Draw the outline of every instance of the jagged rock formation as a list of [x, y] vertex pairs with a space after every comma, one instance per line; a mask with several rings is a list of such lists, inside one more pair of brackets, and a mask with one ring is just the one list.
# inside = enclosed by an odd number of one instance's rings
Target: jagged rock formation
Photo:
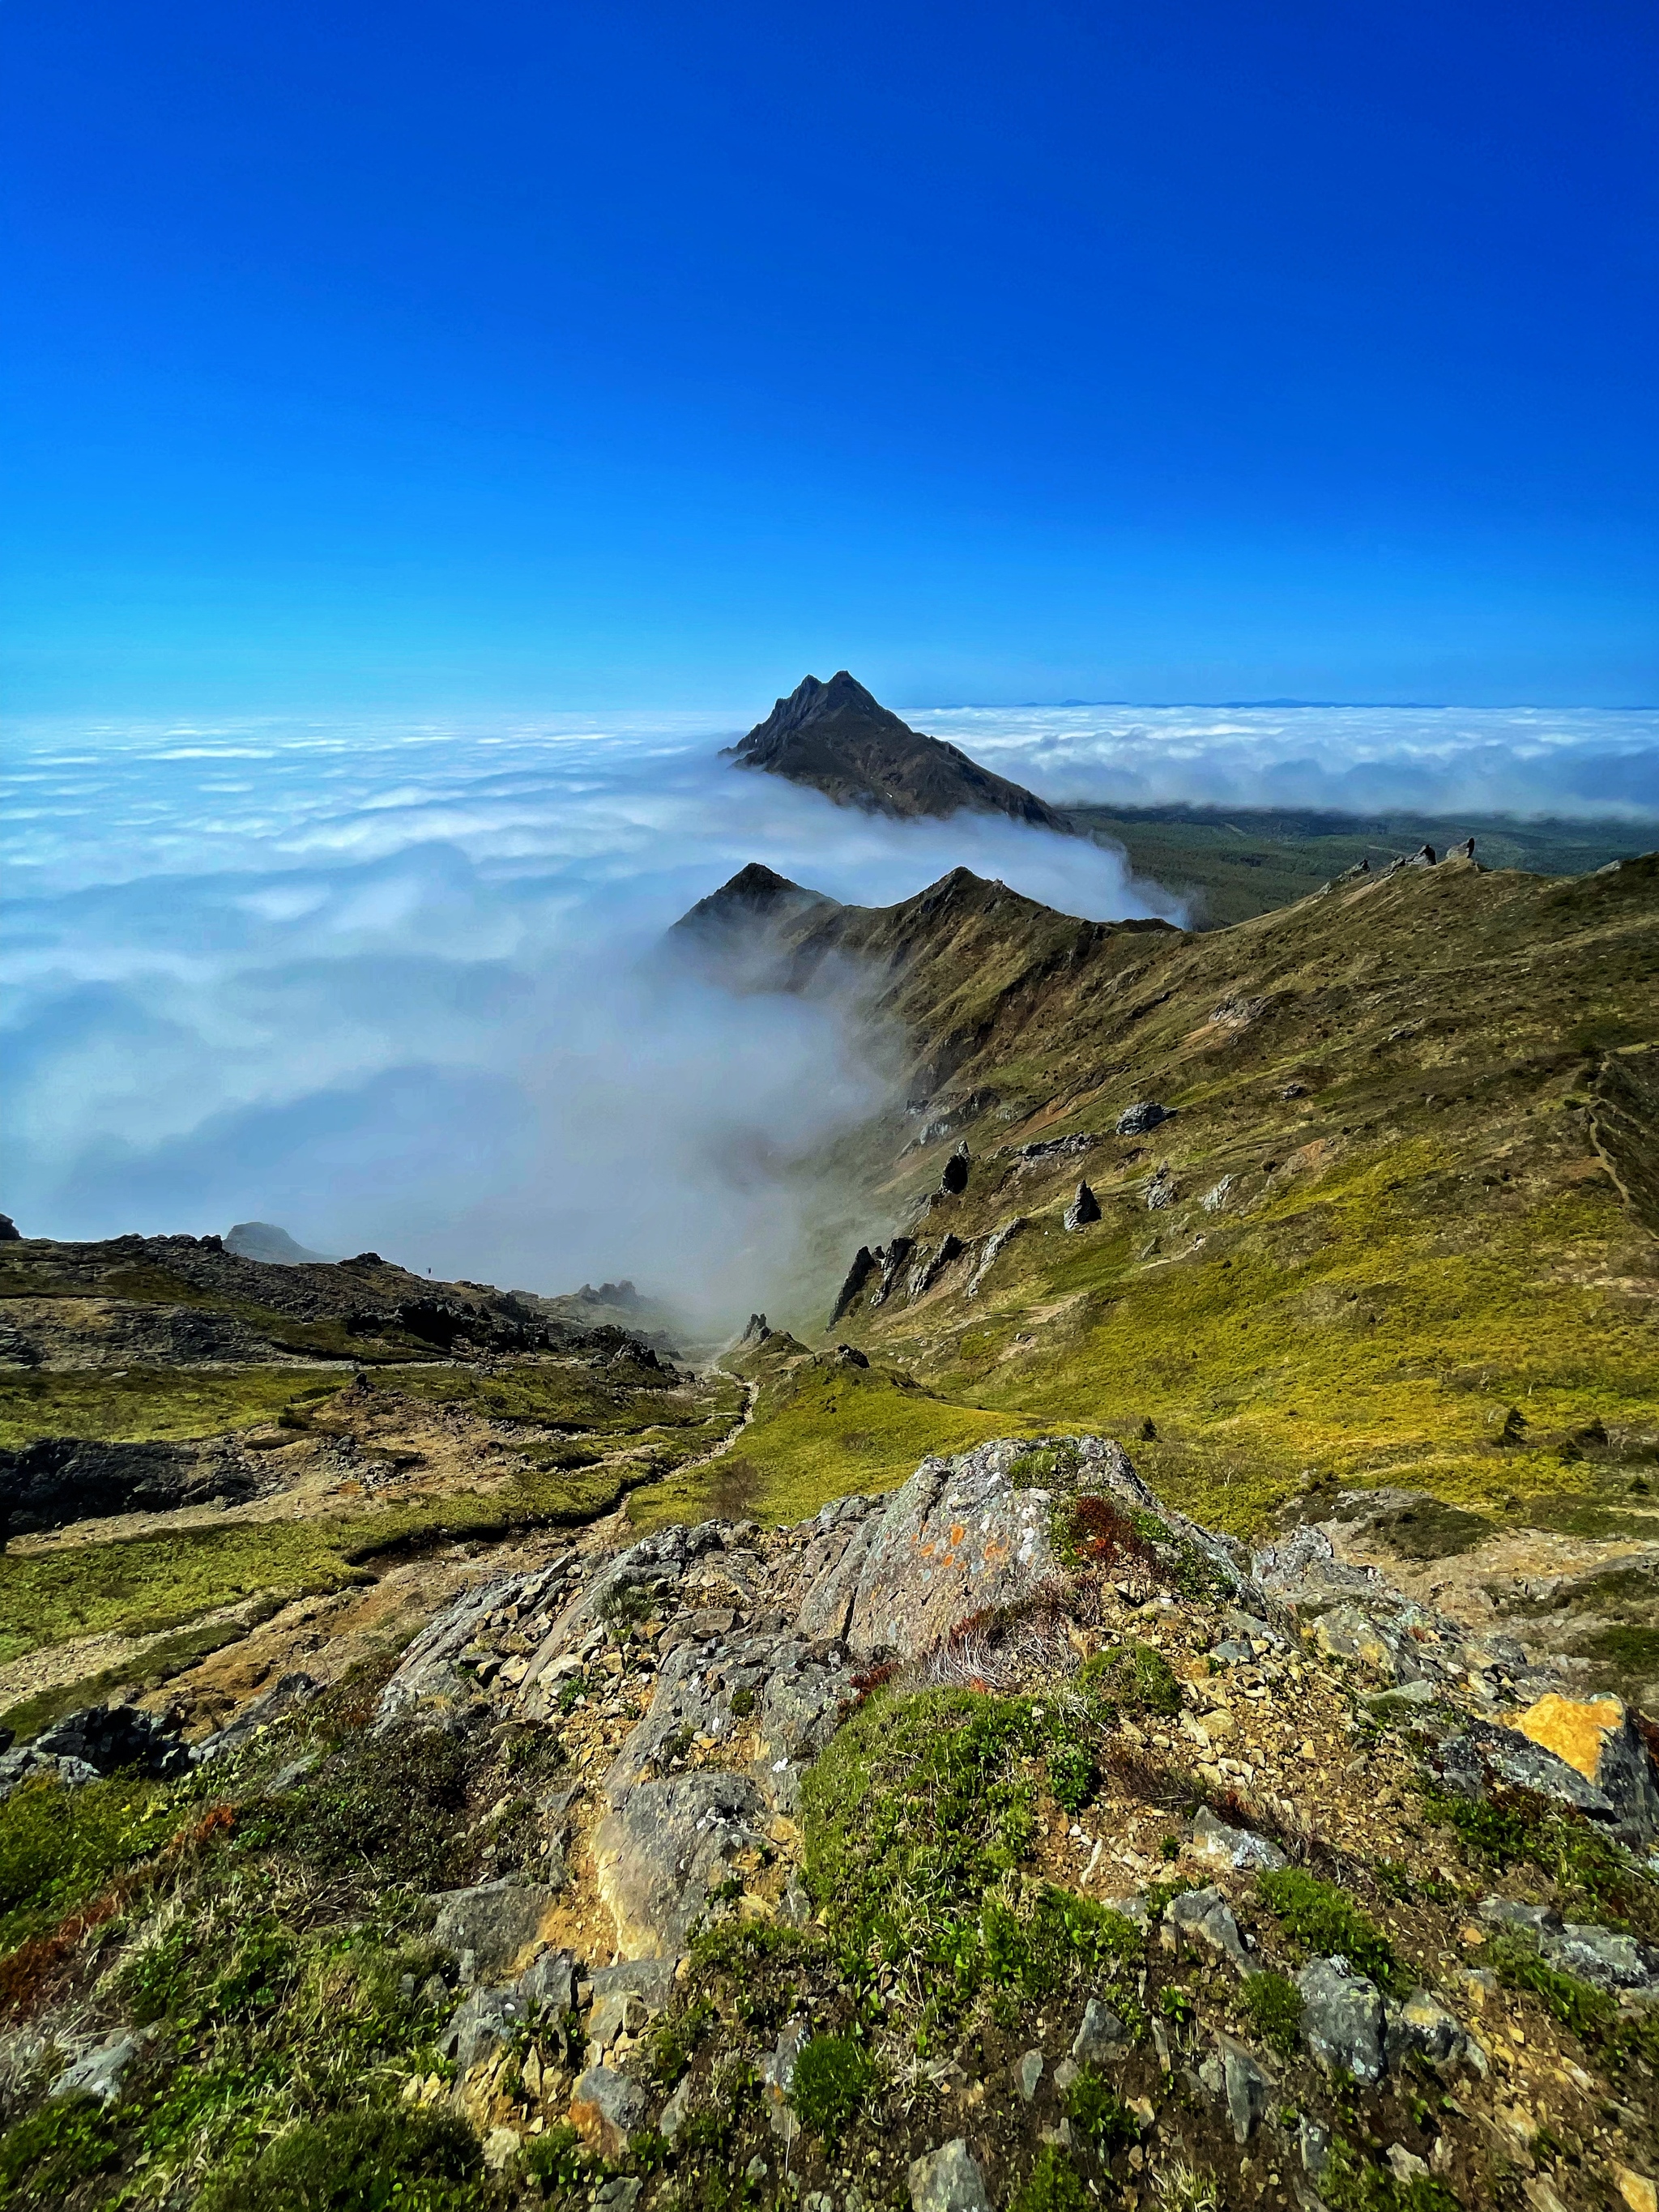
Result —
[[329, 1256], [302, 1247], [284, 1230], [265, 1222], [247, 1222], [236, 1224], [223, 1236], [223, 1249], [235, 1256], [276, 1265], [329, 1264]]
[[1070, 828], [1065, 816], [1030, 792], [985, 769], [952, 744], [912, 730], [842, 670], [824, 684], [810, 675], [732, 750], [736, 766], [769, 771], [819, 789], [840, 803], [854, 803], [901, 817], [948, 816], [963, 809], [998, 814], [1061, 833]]
[[[166, 2202], [150, 2147], [157, 2087], [215, 2037], [216, 2097], [246, 2098], [239, 2065], [296, 2065], [313, 2027], [303, 1974], [275, 1984], [248, 2031], [181, 2002], [157, 2030], [134, 2014], [181, 1911], [197, 1916], [202, 1955], [167, 1970], [225, 1990], [256, 1936], [205, 1910], [218, 1881], [268, 1869], [276, 1904], [257, 1933], [273, 1957], [358, 1959], [389, 1988], [405, 1955], [405, 1995], [378, 2021], [378, 2069], [318, 2074], [303, 2139], [321, 2160], [331, 2114], [415, 2114], [495, 2174], [489, 2203], [529, 2210], [549, 2170], [569, 2202], [659, 2209], [713, 2201], [737, 2172], [757, 2203], [844, 2206], [850, 2168], [868, 2205], [1068, 2204], [1144, 2186], [1267, 2207], [1286, 2170], [1321, 2203], [1484, 2204], [1524, 2154], [1534, 2212], [1634, 2200], [1659, 2151], [1651, 2048], [1659, 2006], [1659, 1888], [1642, 1858], [1659, 1834], [1652, 1767], [1623, 1811], [1585, 1803], [1583, 1765], [1629, 1732], [1516, 1657], [1472, 1652], [1462, 1629], [1300, 1529], [1253, 1555], [1154, 1495], [1113, 1440], [1087, 1435], [1006, 1440], [924, 1463], [891, 1498], [848, 1497], [781, 1531], [725, 1520], [667, 1528], [617, 1548], [589, 1536], [535, 1567], [497, 1572], [435, 1617], [356, 1720], [298, 1697], [210, 1761], [216, 1824], [155, 1870], [123, 1874], [125, 1921], [104, 1943], [96, 1990], [75, 1979], [84, 1923], [28, 1985], [27, 2049], [58, 2054], [12, 2094], [19, 2128], [52, 2095], [94, 2100], [106, 2162], [142, 2208]], [[376, 1792], [409, 1791], [404, 1827], [431, 1838], [439, 1802], [455, 1838], [417, 1950], [379, 1949], [364, 1910], [406, 1840]], [[334, 1907], [353, 1931], [289, 1919], [295, 1848], [356, 1869]], [[205, 2161], [231, 2191], [253, 2191], [280, 2153], [252, 2131]], [[1463, 1753], [1504, 1735], [1534, 1761], [1522, 1788]], [[355, 1984], [336, 1979], [338, 2034], [355, 2033]]]

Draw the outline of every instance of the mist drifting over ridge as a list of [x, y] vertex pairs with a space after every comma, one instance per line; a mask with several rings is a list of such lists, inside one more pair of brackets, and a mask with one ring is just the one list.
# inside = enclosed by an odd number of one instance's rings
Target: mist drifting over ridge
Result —
[[[987, 816], [900, 823], [845, 808], [775, 778], [734, 774], [716, 753], [744, 725], [740, 715], [573, 717], [471, 727], [266, 723], [136, 730], [34, 729], [15, 748], [7, 856], [5, 1075], [9, 1148], [3, 1204], [28, 1232], [86, 1237], [274, 1220], [319, 1249], [378, 1249], [413, 1266], [549, 1291], [627, 1273], [714, 1324], [795, 1281], [811, 1180], [799, 1168], [885, 1097], [884, 1055], [845, 991], [810, 1001], [731, 996], [641, 959], [676, 916], [751, 859], [842, 900], [887, 904], [963, 865], [1073, 914], [1182, 918], [1178, 902], [1098, 847]], [[1659, 716], [1431, 717], [1409, 710], [1058, 709], [905, 709], [905, 716], [1048, 796], [1254, 803], [1590, 811], [1584, 790], [1620, 763], [1604, 811], [1653, 811]]]
[[6, 1078], [11, 1146], [3, 1204], [27, 1232], [84, 1237], [275, 1220], [319, 1249], [377, 1249], [412, 1266], [549, 1291], [629, 1274], [708, 1325], [793, 1280], [813, 1155], [884, 1097], [884, 1054], [845, 990], [800, 1000], [730, 994], [644, 957], [684, 908], [754, 858], [842, 899], [885, 904], [963, 864], [1063, 908], [1098, 916], [1178, 909], [1100, 848], [988, 819], [902, 824], [848, 810], [774, 779], [738, 775], [716, 754], [725, 730], [658, 724], [487, 731], [198, 729], [33, 738], [20, 764], [9, 828]]

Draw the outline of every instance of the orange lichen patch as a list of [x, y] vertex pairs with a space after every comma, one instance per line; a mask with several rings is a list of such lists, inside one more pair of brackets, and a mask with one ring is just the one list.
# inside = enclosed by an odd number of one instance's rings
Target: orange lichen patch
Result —
[[1549, 1692], [1512, 1723], [1533, 1741], [1554, 1753], [1589, 1780], [1595, 1778], [1607, 1737], [1623, 1724], [1626, 1711], [1622, 1702], [1613, 1696], [1579, 1703]]

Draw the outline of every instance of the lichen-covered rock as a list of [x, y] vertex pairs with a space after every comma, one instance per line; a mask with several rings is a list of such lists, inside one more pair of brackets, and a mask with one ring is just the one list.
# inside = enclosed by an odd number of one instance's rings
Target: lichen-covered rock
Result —
[[120, 2030], [70, 2064], [52, 2081], [48, 2094], [54, 2100], [75, 2097], [94, 2098], [106, 2106], [115, 2102], [120, 2095], [125, 2075], [141, 2046], [137, 2034]]
[[590, 2148], [610, 2160], [619, 2158], [625, 2151], [629, 2135], [641, 2124], [646, 2111], [646, 2097], [639, 2084], [603, 2065], [590, 2067], [578, 2077], [573, 2090], [568, 2115], [570, 2124]]
[[1225, 1956], [1242, 1973], [1248, 1974], [1256, 1970], [1247, 1951], [1232, 1911], [1218, 1889], [1208, 1887], [1182, 1893], [1172, 1899], [1165, 1911], [1165, 1923], [1179, 1936], [1196, 1939]]
[[1548, 1692], [1516, 1718], [1514, 1725], [1520, 1734], [1583, 1778], [1598, 1802], [1585, 1808], [1607, 1820], [1617, 1832], [1632, 1843], [1646, 1843], [1659, 1836], [1659, 1784], [1647, 1746], [1621, 1699], [1611, 1695], [1580, 1702]]
[[627, 1959], [674, 1957], [684, 1950], [692, 1925], [707, 1909], [710, 1891], [728, 1876], [733, 1858], [763, 1844], [769, 1810], [758, 1784], [747, 1775], [705, 1770], [640, 1784], [628, 1792], [620, 1807], [600, 1823], [592, 1838], [597, 1887], [615, 1923], [619, 1948]]
[[470, 1959], [471, 1972], [481, 1981], [501, 1979], [520, 1969], [542, 1939], [548, 1917], [556, 1902], [556, 1893], [547, 1887], [503, 1878], [489, 1883], [441, 1893], [435, 1900], [438, 1908], [433, 1932], [434, 1942], [464, 1963]]
[[1096, 1195], [1086, 1181], [1079, 1181], [1072, 1203], [1066, 1210], [1063, 1218], [1063, 1226], [1066, 1231], [1077, 1231], [1100, 1220], [1101, 1210]]
[[1273, 2084], [1252, 2052], [1233, 2039], [1224, 2034], [1218, 2038], [1223, 2071], [1224, 2094], [1237, 2144], [1245, 2145], [1255, 2124], [1267, 2110]]
[[1072, 2046], [1072, 2057], [1081, 2065], [1097, 2065], [1112, 2055], [1126, 2037], [1125, 2023], [1115, 2011], [1101, 1999], [1091, 1996], [1085, 2005], [1083, 2017]]
[[992, 2212], [982, 2173], [963, 2138], [957, 2138], [912, 2162], [908, 2169], [908, 2181], [912, 2212]]
[[1303, 2002], [1302, 2030], [1312, 2055], [1327, 2070], [1368, 2085], [1381, 2080], [1384, 2064], [1384, 2016], [1382, 1996], [1374, 1984], [1330, 1959], [1316, 1959], [1296, 1978]]
[[1437, 2065], [1447, 2063], [1464, 2054], [1468, 2040], [1457, 2019], [1425, 1989], [1417, 1989], [1401, 2001], [1384, 2000], [1384, 2055], [1389, 2066], [1396, 2067], [1418, 2056]]
[[1194, 1818], [1193, 1855], [1218, 1867], [1233, 1870], [1277, 1870], [1287, 1863], [1285, 1853], [1269, 1841], [1249, 1832], [1227, 1825], [1206, 1808], [1201, 1808]]

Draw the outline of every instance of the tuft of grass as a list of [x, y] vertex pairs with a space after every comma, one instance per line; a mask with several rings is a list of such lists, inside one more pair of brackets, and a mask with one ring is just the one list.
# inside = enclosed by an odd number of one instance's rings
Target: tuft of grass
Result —
[[1273, 2049], [1286, 2057], [1293, 2056], [1298, 2045], [1303, 2006], [1300, 1992], [1288, 1977], [1273, 1970], [1253, 1974], [1239, 1991], [1242, 2008], [1257, 2034]]
[[1356, 1969], [1388, 1990], [1402, 1990], [1407, 1980], [1389, 1938], [1344, 1891], [1300, 1868], [1290, 1867], [1257, 1875], [1258, 1893], [1291, 1936], [1312, 1954], [1346, 1956]]
[[850, 2035], [813, 2036], [802, 2047], [797, 2057], [791, 2096], [802, 2126], [827, 2141], [838, 2137], [858, 2115], [876, 2089], [880, 2076], [877, 2063], [866, 2045]]
[[178, 1785], [118, 1777], [70, 1789], [51, 1777], [28, 1780], [0, 1805], [0, 1950], [7, 1950], [82, 1905], [125, 1869], [149, 1856], [179, 1828], [183, 1814], [185, 1791]]
[[1085, 2068], [1077, 2075], [1066, 2093], [1065, 2109], [1067, 2118], [1105, 2154], [1139, 2141], [1140, 2128], [1139, 2119], [1121, 2095], [1096, 2069]]
[[1181, 1711], [1181, 1687], [1164, 1654], [1151, 1645], [1132, 1643], [1091, 1654], [1084, 1662], [1078, 1679], [1092, 1710], [1103, 1722], [1145, 1716], [1172, 1717]]
[[1055, 2147], [1047, 2144], [1040, 2149], [1032, 2171], [1010, 2203], [1009, 2212], [1088, 2212], [1091, 2200], [1075, 2166]]
[[1554, 2019], [1585, 2041], [1605, 2040], [1620, 2019], [1617, 2002], [1605, 1992], [1550, 1966], [1535, 1948], [1518, 1935], [1498, 1936], [1487, 1948], [1487, 1954], [1504, 1986], [1528, 1992], [1539, 1997]]
[[486, 2202], [481, 2148], [473, 2130], [461, 2118], [447, 2112], [373, 2106], [300, 2122], [283, 2133], [246, 2167], [216, 2176], [197, 2200], [201, 2212], [467, 2212]]

